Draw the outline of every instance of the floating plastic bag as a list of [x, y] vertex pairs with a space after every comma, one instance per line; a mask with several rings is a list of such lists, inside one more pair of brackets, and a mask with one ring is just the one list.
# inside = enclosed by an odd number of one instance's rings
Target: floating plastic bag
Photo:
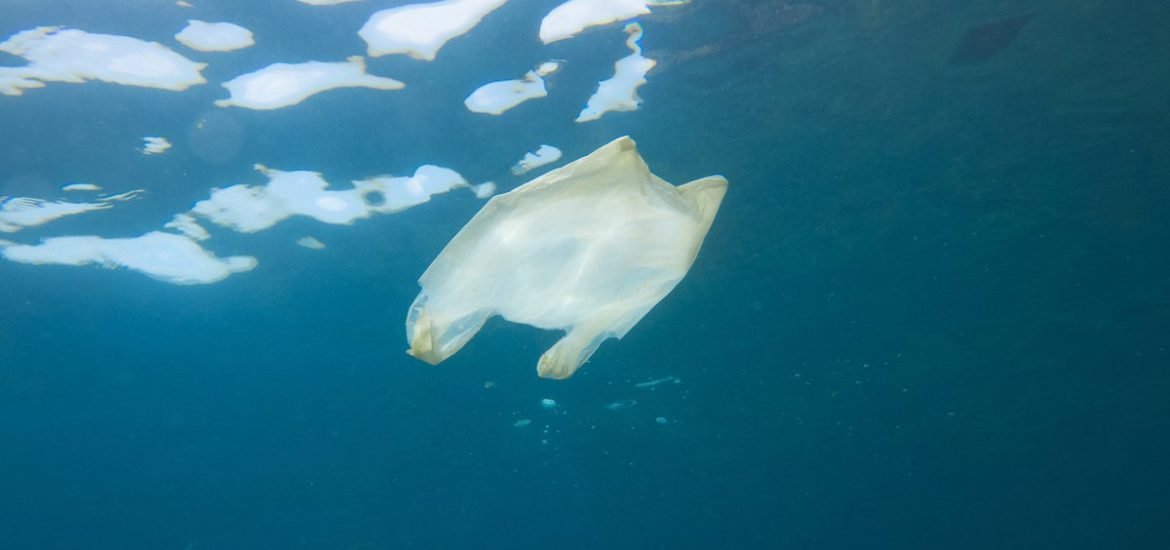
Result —
[[621, 338], [655, 305], [667, 295], [689, 270], [725, 194], [727, 181], [721, 176], [710, 176], [676, 187], [650, 173], [630, 137], [622, 137], [578, 160], [491, 199], [448, 244], [419, 280], [422, 290], [410, 308], [406, 323], [410, 355], [435, 365], [459, 351], [492, 315], [544, 329], [562, 329], [568, 333], [541, 356], [537, 368], [540, 377], [569, 378], [607, 338]]

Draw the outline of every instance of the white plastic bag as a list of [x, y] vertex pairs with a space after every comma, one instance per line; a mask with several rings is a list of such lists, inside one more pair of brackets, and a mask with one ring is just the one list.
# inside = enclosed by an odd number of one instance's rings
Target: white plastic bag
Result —
[[540, 358], [537, 369], [541, 377], [566, 378], [572, 375], [608, 337], [621, 338], [684, 277], [692, 264], [725, 194], [727, 181], [719, 176], [710, 176], [676, 187], [651, 174], [630, 137], [622, 137], [578, 160], [490, 200], [448, 244], [419, 280], [422, 290], [410, 308], [406, 324], [409, 354], [434, 365], [456, 353], [493, 315], [540, 328], [564, 330], [568, 333]]

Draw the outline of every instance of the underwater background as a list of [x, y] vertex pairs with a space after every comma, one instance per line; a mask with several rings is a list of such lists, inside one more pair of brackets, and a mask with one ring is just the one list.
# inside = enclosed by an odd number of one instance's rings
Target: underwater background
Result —
[[[426, 63], [397, 56], [366, 60], [371, 72], [407, 82], [403, 91], [335, 90], [275, 112], [218, 108], [222, 81], [277, 61], [339, 60], [365, 51], [356, 31], [373, 11], [407, 2], [373, 1], [313, 8], [290, 0], [243, 2], [196, 0], [188, 11], [165, 2], [0, 1], [0, 36], [52, 24], [158, 41], [209, 65], [206, 84], [181, 93], [96, 83], [56, 84], [0, 100], [0, 195], [57, 196], [62, 183], [85, 180], [148, 190], [140, 200], [2, 237], [24, 243], [55, 235], [133, 236], [156, 229], [216, 187], [264, 181], [251, 165], [319, 171], [336, 183], [435, 163], [508, 190], [528, 180], [507, 175], [507, 166], [542, 142], [555, 144], [569, 161], [629, 133], [655, 173], [676, 184], [718, 172], [731, 181], [727, 197], [690, 274], [621, 341], [609, 340], [573, 378], [559, 382], [535, 376], [535, 359], [561, 335], [494, 319], [457, 355], [435, 368], [404, 355], [403, 320], [428, 263], [484, 203], [469, 193], [450, 193], [398, 214], [336, 227], [297, 217], [260, 234], [216, 233], [216, 254], [255, 254], [261, 265], [216, 284], [180, 287], [121, 270], [0, 263], [0, 549], [474, 548], [1161, 548], [1170, 546], [1170, 404], [1170, 4], [1149, 1], [697, 0], [642, 16], [645, 56], [656, 60], [638, 110], [579, 125], [571, 119], [625, 50], [619, 24], [544, 46], [534, 32], [556, 1], [512, 0]], [[478, 84], [515, 75], [550, 57], [568, 62], [549, 82], [549, 95], [495, 118], [469, 113], [460, 102]], [[196, 54], [173, 43], [188, 18], [238, 23], [257, 34], [257, 46], [229, 54]], [[174, 150], [148, 158], [135, 150], [144, 135], [170, 136]], [[292, 244], [306, 233], [330, 245], [316, 252]]]

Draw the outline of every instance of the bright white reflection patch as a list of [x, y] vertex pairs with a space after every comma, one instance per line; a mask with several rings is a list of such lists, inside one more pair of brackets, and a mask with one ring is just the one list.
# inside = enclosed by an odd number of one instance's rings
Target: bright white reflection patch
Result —
[[321, 250], [326, 248], [325, 244], [319, 240], [311, 236], [306, 236], [296, 241], [297, 244], [302, 247], [314, 250]]
[[99, 191], [103, 188], [95, 184], [89, 183], [75, 183], [62, 186], [63, 191], [71, 192], [92, 191]]
[[494, 195], [497, 189], [497, 185], [493, 182], [489, 181], [472, 186], [472, 190], [476, 197], [482, 199], [486, 199]]
[[361, 0], [297, 0], [300, 2], [306, 4], [318, 6], [329, 5], [334, 5], [358, 1]]
[[546, 44], [571, 37], [588, 27], [607, 24], [650, 13], [645, 0], [570, 0], [553, 9], [542, 21], [539, 33], [542, 42]]
[[363, 180], [354, 181], [355, 190], [365, 201], [371, 213], [395, 213], [429, 201], [432, 195], [444, 193], [455, 188], [468, 187], [466, 180], [453, 170], [432, 165], [425, 165], [418, 167], [413, 177], [389, 177], [385, 176]]
[[465, 101], [465, 106], [473, 112], [498, 115], [528, 100], [547, 96], [547, 92], [543, 78], [559, 69], [559, 63], [552, 61], [547, 61], [527, 73], [523, 79], [491, 82], [476, 89]]
[[637, 88], [646, 83], [645, 74], [656, 65], [656, 61], [643, 57], [641, 48], [638, 43], [643, 33], [642, 27], [636, 23], [631, 23], [624, 28], [628, 36], [626, 43], [633, 53], [615, 62], [615, 75], [610, 79], [600, 82], [598, 90], [591, 96], [576, 121], [581, 122], [596, 120], [608, 111], [635, 111], [641, 102], [636, 92]]
[[433, 61], [438, 51], [450, 40], [468, 32], [487, 15], [504, 4], [507, 0], [445, 0], [438, 2], [408, 5], [379, 11], [373, 14], [359, 32], [359, 36], [367, 43], [369, 55], [373, 57], [394, 54], [406, 54], [415, 59]]
[[548, 145], [541, 145], [535, 153], [527, 153], [524, 158], [512, 167], [511, 172], [515, 175], [522, 175], [534, 169], [548, 164], [560, 159], [563, 153], [558, 148]]
[[194, 85], [206, 82], [200, 71], [207, 65], [189, 60], [161, 44], [123, 36], [88, 33], [80, 30], [57, 27], [39, 27], [18, 33], [0, 44], [0, 50], [26, 59], [30, 63], [23, 67], [0, 67], [0, 95], [21, 95], [24, 89], [43, 87], [45, 82], [62, 82], [81, 83], [91, 79], [116, 84], [180, 91]]
[[238, 185], [213, 191], [210, 198], [197, 203], [191, 213], [221, 226], [247, 233], [264, 230], [289, 217], [297, 215], [310, 217], [325, 223], [346, 225], [374, 214], [397, 212], [428, 201], [430, 196], [468, 185], [460, 175], [452, 170], [430, 165], [420, 166], [412, 177], [383, 177], [354, 181], [352, 190], [328, 190], [329, 184], [318, 172], [304, 171], [285, 172], [258, 165], [257, 169], [269, 177], [269, 182], [261, 187]]
[[269, 110], [295, 105], [315, 94], [336, 88], [357, 87], [385, 90], [396, 90], [404, 87], [403, 83], [393, 79], [375, 76], [366, 73], [363, 57], [353, 56], [345, 62], [309, 62], [297, 64], [277, 63], [254, 72], [238, 76], [222, 85], [230, 92], [230, 99], [218, 100], [214, 103], [220, 107], [235, 106], [259, 110]]
[[254, 45], [254, 39], [251, 31], [236, 24], [224, 22], [211, 23], [198, 20], [188, 20], [188, 25], [181, 31], [175, 35], [176, 40], [190, 48], [201, 51], [212, 51], [221, 52], [237, 50]]
[[185, 213], [175, 215], [171, 221], [164, 225], [165, 228], [174, 230], [192, 239], [201, 241], [210, 238], [210, 234], [202, 227], [192, 215]]
[[172, 284], [204, 284], [217, 282], [234, 273], [251, 270], [257, 265], [257, 259], [247, 256], [217, 257], [205, 250], [193, 240], [184, 236], [158, 232], [151, 232], [138, 237], [109, 239], [93, 236], [70, 236], [45, 239], [38, 245], [11, 245], [0, 250], [0, 254], [12, 261], [29, 264], [49, 264], [78, 266], [93, 264], [108, 268], [127, 268]]
[[113, 202], [129, 200], [141, 195], [142, 189], [129, 192], [101, 197], [97, 202], [81, 203], [54, 201], [28, 197], [0, 197], [0, 231], [9, 233], [18, 231], [24, 228], [37, 226], [62, 217], [110, 208]]
[[172, 147], [171, 143], [164, 137], [158, 137], [148, 136], [143, 138], [144, 144], [140, 150], [143, 154], [147, 155], [162, 154]]

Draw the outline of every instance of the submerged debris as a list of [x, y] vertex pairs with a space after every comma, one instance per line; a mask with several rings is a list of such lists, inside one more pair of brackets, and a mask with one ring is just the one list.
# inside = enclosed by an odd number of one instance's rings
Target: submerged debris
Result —
[[636, 406], [638, 402], [632, 399], [627, 399], [611, 402], [606, 404], [605, 407], [608, 410], [614, 411], [627, 409]]
[[677, 384], [682, 383], [680, 379], [674, 376], [669, 376], [635, 384], [634, 387], [639, 388], [651, 388], [666, 383], [672, 383]]

